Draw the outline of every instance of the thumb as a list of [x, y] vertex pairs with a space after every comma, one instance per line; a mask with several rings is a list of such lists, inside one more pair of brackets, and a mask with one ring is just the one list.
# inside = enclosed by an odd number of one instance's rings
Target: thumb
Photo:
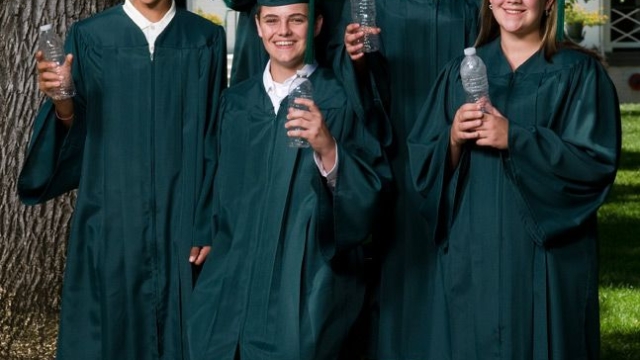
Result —
[[196, 260], [195, 261], [195, 265], [202, 265], [210, 252], [211, 248], [211, 246], [205, 246], [201, 248], [198, 256]]
[[499, 117], [504, 117], [499, 111], [499, 110], [492, 105], [491, 102], [487, 102], [484, 106], [484, 109], [486, 113]]
[[200, 248], [198, 247], [192, 247], [190, 252], [189, 261], [190, 263], [194, 263], [198, 256], [200, 252]]

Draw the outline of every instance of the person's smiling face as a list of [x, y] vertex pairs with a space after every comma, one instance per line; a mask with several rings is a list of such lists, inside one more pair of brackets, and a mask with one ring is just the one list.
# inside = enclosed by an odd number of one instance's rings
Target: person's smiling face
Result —
[[309, 24], [308, 14], [309, 12], [308, 4], [304, 3], [293, 4], [280, 6], [261, 6], [259, 12], [256, 16], [256, 24], [259, 36], [261, 37], [265, 48], [270, 57], [272, 68], [273, 66], [295, 72], [304, 65], [304, 57], [307, 44], [307, 31]]
[[540, 34], [541, 22], [545, 9], [549, 8], [554, 0], [491, 0], [493, 14], [500, 27], [502, 35], [506, 33], [515, 35], [519, 37], [527, 37], [536, 34]]

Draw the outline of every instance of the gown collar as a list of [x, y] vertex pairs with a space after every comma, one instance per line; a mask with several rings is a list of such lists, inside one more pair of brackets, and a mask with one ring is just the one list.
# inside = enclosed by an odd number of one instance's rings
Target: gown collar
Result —
[[[289, 87], [298, 74], [294, 75], [287, 79], [282, 83], [276, 83], [270, 73], [270, 69], [271, 61], [269, 60], [263, 73], [263, 82], [264, 88], [270, 99], [276, 114], [278, 113], [281, 102], [288, 94]], [[303, 73], [306, 78], [310, 77], [313, 72], [317, 69], [318, 65], [316, 62], [312, 64], [305, 64], [303, 68], [297, 71], [299, 73]]]
[[481, 57], [487, 66], [487, 72], [494, 76], [498, 76], [516, 73], [535, 73], [543, 71], [548, 68], [549, 64], [545, 59], [543, 50], [539, 49], [517, 68], [513, 71], [505, 55], [500, 43], [500, 37], [498, 37], [478, 50]]

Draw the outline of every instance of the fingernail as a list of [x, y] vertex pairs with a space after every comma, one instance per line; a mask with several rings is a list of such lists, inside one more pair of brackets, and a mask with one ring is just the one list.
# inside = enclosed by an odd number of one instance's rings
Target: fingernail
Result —
[[195, 256], [190, 256], [189, 258], [189, 262], [192, 263], [195, 261]]

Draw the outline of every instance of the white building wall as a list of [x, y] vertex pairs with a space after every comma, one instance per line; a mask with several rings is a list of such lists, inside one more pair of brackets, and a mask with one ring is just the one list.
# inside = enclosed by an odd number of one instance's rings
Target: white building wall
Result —
[[609, 67], [608, 72], [616, 88], [620, 103], [640, 103], [640, 90], [633, 90], [629, 84], [629, 78], [634, 74], [640, 74], [640, 64], [635, 67]]
[[[606, 49], [602, 46], [605, 42], [604, 36], [606, 26], [595, 26], [591, 27], [585, 27], [585, 38], [581, 44], [586, 47], [592, 49], [597, 49], [597, 51], [603, 54]], [[609, 11], [604, 8], [602, 0], [591, 0], [585, 3], [584, 0], [578, 0], [577, 3], [584, 7], [586, 10], [593, 11], [601, 10], [602, 11]]]

